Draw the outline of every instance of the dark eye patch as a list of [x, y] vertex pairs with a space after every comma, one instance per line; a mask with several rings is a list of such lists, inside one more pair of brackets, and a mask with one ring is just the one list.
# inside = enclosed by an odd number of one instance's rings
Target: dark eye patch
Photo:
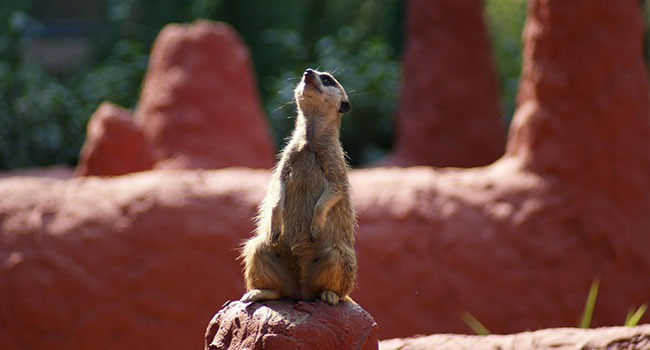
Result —
[[320, 79], [323, 85], [326, 86], [332, 86], [336, 85], [335, 82], [330, 76], [326, 75], [320, 75]]

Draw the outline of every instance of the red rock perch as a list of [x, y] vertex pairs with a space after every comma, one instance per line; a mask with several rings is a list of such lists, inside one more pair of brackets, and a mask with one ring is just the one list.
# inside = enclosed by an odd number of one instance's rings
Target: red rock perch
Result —
[[378, 349], [377, 325], [371, 316], [357, 304], [342, 302], [333, 307], [321, 302], [295, 302], [287, 300], [274, 300], [258, 303], [229, 302], [214, 316], [207, 327], [205, 349], [210, 350], [235, 349], [308, 349], [312, 350], [325, 349], [360, 349], [365, 350]]

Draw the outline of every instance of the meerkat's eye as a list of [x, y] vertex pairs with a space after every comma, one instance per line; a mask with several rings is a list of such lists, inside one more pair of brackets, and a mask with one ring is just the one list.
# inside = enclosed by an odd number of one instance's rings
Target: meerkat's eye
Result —
[[326, 75], [320, 75], [320, 79], [323, 85], [326, 86], [333, 86], [335, 85], [335, 81], [330, 77]]

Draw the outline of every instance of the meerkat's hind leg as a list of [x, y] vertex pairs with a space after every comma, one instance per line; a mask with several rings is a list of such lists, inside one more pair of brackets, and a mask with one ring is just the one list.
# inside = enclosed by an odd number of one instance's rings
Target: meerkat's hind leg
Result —
[[302, 282], [302, 294], [312, 298], [317, 298], [331, 305], [336, 305], [342, 298], [345, 299], [352, 289], [354, 284], [356, 268], [356, 261], [352, 249], [344, 249], [337, 247], [325, 248], [320, 251], [317, 258], [309, 261], [305, 261], [306, 265], [305, 272]]
[[334, 292], [330, 290], [324, 290], [321, 294], [319, 299], [333, 306], [337, 305], [340, 299], [340, 297]]
[[246, 302], [254, 302], [262, 300], [267, 300], [278, 299], [282, 296], [280, 293], [274, 290], [264, 289], [252, 289], [244, 294], [239, 301]]
[[261, 300], [279, 299], [284, 296], [288, 296], [292, 295], [291, 291], [295, 289], [297, 283], [286, 263], [268, 242], [264, 236], [259, 235], [246, 242], [242, 250], [242, 256], [245, 264], [244, 271], [247, 292], [241, 297], [241, 301], [249, 301], [253, 302]]

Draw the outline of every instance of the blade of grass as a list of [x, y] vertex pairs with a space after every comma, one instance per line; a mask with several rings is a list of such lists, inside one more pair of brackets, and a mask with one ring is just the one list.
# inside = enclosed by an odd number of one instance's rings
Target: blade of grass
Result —
[[647, 309], [648, 305], [647, 303], [644, 303], [634, 312], [630, 309], [626, 318], [625, 323], [624, 325], [628, 327], [636, 326], [644, 314]]
[[591, 324], [592, 317], [597, 295], [600, 282], [600, 278], [596, 277], [592, 282], [589, 291], [579, 326], [579, 328], [589, 328]]
[[489, 335], [490, 331], [477, 319], [467, 311], [464, 311], [461, 315], [461, 317], [466, 324], [478, 335]]
[[625, 318], [624, 325], [625, 327], [628, 324], [631, 318], [634, 313], [634, 312], [633, 308], [630, 308], [627, 313]]

